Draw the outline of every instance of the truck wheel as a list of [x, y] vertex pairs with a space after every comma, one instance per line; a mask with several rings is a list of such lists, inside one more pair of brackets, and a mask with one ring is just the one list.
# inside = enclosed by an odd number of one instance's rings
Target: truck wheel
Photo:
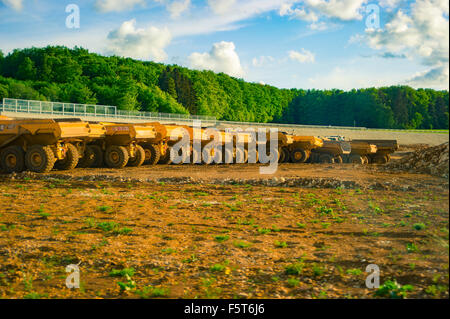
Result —
[[127, 149], [125, 148], [126, 147], [113, 145], [114, 146], [111, 146], [107, 147], [104, 158], [106, 165], [111, 168], [124, 168], [127, 164], [129, 159], [129, 155]]
[[138, 145], [136, 146], [135, 157], [129, 158], [127, 165], [131, 167], [139, 167], [144, 163], [145, 159], [145, 152], [142, 146]]
[[343, 158], [339, 155], [338, 155], [334, 157], [334, 163], [341, 164], [343, 163]]
[[364, 164], [364, 160], [360, 155], [356, 154], [353, 154], [349, 156], [349, 163], [356, 164]]
[[368, 156], [364, 156], [366, 155], [362, 156], [363, 162], [363, 164], [369, 164], [369, 160]]
[[171, 164], [171, 159], [170, 155], [172, 147], [168, 147], [164, 156], [161, 156], [159, 161], [158, 162], [159, 164], [163, 164], [166, 165]]
[[25, 158], [25, 153], [21, 147], [16, 145], [12, 145], [2, 150], [0, 154], [0, 165], [6, 173], [21, 172], [25, 169], [25, 163], [24, 156]]
[[52, 170], [55, 163], [56, 159], [53, 152], [49, 146], [34, 145], [29, 148], [25, 154], [25, 164], [27, 168], [31, 171], [39, 173], [46, 173]]
[[[155, 165], [159, 162], [161, 158], [161, 154], [160, 149], [157, 145], [150, 144], [146, 144], [143, 148], [145, 153], [145, 162], [143, 163], [150, 165]], [[168, 153], [169, 149], [167, 149]]]
[[56, 161], [55, 165], [54, 165], [57, 169], [62, 170], [69, 170], [73, 169], [77, 166], [79, 159], [79, 154], [77, 149], [73, 144], [67, 143], [67, 149], [65, 158], [61, 160]]
[[308, 157], [309, 157], [307, 152], [303, 149], [302, 148], [298, 148], [294, 150], [293, 150], [290, 155], [291, 161], [294, 163], [303, 163], [307, 161]]
[[335, 162], [335, 159], [329, 154], [321, 154], [319, 157], [319, 163], [329, 163], [331, 164]]
[[77, 167], [82, 168], [88, 168], [93, 166], [95, 159], [95, 154], [91, 146], [87, 145], [85, 148], [84, 155], [79, 160]]
[[282, 148], [279, 153], [280, 153], [279, 159], [279, 163], [284, 163], [285, 161], [285, 154]]
[[97, 145], [90, 145], [90, 147], [94, 154], [94, 160], [92, 165], [90, 167], [99, 168], [104, 166], [104, 156], [103, 151], [101, 147]]
[[373, 162], [377, 164], [386, 164], [388, 161], [388, 157], [385, 155], [377, 155], [373, 158]]

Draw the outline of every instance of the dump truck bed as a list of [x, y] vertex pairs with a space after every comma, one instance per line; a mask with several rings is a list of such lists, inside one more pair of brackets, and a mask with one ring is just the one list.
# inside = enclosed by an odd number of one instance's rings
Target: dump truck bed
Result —
[[44, 145], [53, 144], [59, 141], [67, 139], [81, 139], [89, 137], [89, 130], [88, 123], [84, 122], [58, 122], [51, 120], [38, 119], [34, 120], [30, 119], [31, 120], [0, 120], [0, 147], [18, 138], [23, 138], [31, 144], [40, 144]]
[[392, 153], [398, 150], [399, 146], [397, 140], [373, 140], [359, 139], [355, 139], [357, 140], [352, 140], [352, 142], [365, 142], [371, 144], [373, 144], [377, 146], [378, 151], [386, 151]]
[[378, 149], [376, 145], [366, 142], [356, 141], [352, 141], [350, 142], [351, 148], [351, 153], [354, 153], [362, 155], [373, 154], [375, 154], [376, 153]]

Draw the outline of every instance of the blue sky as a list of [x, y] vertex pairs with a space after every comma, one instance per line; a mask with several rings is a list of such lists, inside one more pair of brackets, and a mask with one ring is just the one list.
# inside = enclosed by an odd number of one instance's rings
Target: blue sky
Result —
[[[99, 54], [123, 56], [222, 72], [254, 82], [259, 82], [286, 88], [345, 89], [402, 84], [448, 90], [449, 72], [449, 1], [437, 0], [247, 0], [96, 0], [87, 1], [0, 0], [0, 48], [5, 54], [16, 48], [52, 45], [81, 46]], [[65, 21], [73, 11], [67, 13], [65, 7], [73, 3], [79, 8], [80, 28], [68, 28]]]

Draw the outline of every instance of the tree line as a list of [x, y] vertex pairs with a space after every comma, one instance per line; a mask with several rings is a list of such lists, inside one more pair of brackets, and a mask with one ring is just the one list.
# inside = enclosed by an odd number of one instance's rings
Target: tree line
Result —
[[13, 51], [5, 56], [0, 50], [0, 98], [4, 97], [89, 104], [115, 105], [122, 110], [192, 114], [214, 116], [220, 120], [258, 122], [269, 122], [322, 125], [359, 126], [378, 128], [437, 129], [449, 129], [449, 100], [448, 91], [438, 91], [430, 89], [416, 89], [406, 86], [397, 86], [363, 89], [355, 89], [350, 91], [332, 90], [279, 89], [273, 86], [247, 82], [221, 73], [191, 70], [183, 67], [114, 56], [107, 57], [92, 53], [82, 48], [76, 47], [72, 49], [60, 46], [50, 46], [43, 48], [32, 48]]

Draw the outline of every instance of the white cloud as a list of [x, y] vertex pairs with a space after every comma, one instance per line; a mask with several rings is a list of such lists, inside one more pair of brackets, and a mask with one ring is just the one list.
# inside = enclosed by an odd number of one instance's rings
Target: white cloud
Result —
[[440, 89], [444, 88], [448, 90], [449, 88], [448, 82], [449, 78], [449, 66], [447, 63], [446, 65], [438, 66], [425, 71], [416, 73], [413, 77], [405, 82], [407, 84], [416, 87], [422, 87]]
[[271, 56], [261, 56], [252, 59], [252, 65], [255, 67], [261, 67], [266, 65], [275, 61], [275, 59]]
[[118, 12], [132, 9], [137, 5], [145, 5], [145, 0], [97, 0], [95, 5], [98, 10], [102, 12], [114, 12], [112, 11]]
[[[385, 25], [384, 29], [375, 30], [373, 29], [367, 29], [364, 36], [354, 37], [365, 42], [372, 48], [380, 50], [386, 50], [393, 53], [400, 54], [404, 54], [413, 59], [417, 59], [424, 65], [432, 67], [423, 74], [416, 74], [410, 81], [410, 83], [423, 83], [428, 79], [431, 85], [435, 86], [437, 81], [442, 80], [441, 85], [448, 88], [449, 35], [448, 2], [440, 0], [417, 0], [411, 6], [410, 14], [406, 13], [402, 10], [398, 10], [391, 20]], [[447, 72], [444, 71], [447, 66]]]
[[5, 5], [10, 7], [18, 11], [22, 10], [23, 6], [23, 0], [0, 0], [0, 2], [4, 3]]
[[315, 55], [311, 52], [303, 48], [302, 47], [301, 52], [295, 51], [289, 51], [289, 58], [294, 61], [296, 61], [302, 63], [311, 63], [315, 62]]
[[172, 24], [171, 28], [174, 36], [180, 36], [206, 34], [221, 31], [226, 31], [235, 30], [245, 25], [245, 24], [241, 22], [247, 20], [261, 14], [275, 10], [278, 10], [281, 4], [282, 0], [245, 0], [240, 1], [232, 1], [222, 7], [217, 7], [219, 11], [216, 12], [220, 14], [211, 14], [212, 7], [208, 7], [204, 10], [195, 10], [189, 18], [188, 20], [179, 21], [177, 24]]
[[208, 0], [208, 4], [215, 14], [223, 14], [229, 12], [230, 10], [236, 2], [236, 0]]
[[172, 18], [176, 18], [178, 17], [190, 7], [191, 1], [189, 0], [181, 0], [179, 1], [173, 1], [167, 5], [167, 9], [170, 13]]
[[170, 43], [172, 37], [170, 31], [166, 28], [161, 29], [151, 26], [145, 29], [141, 28], [136, 28], [136, 22], [134, 18], [132, 20], [124, 22], [117, 30], [111, 31], [108, 35], [108, 50], [114, 54], [145, 60], [150, 58], [157, 62], [161, 62], [167, 59], [167, 55], [164, 50]]
[[192, 53], [189, 57], [189, 62], [191, 67], [195, 69], [204, 70], [211, 70], [217, 72], [222, 72], [235, 77], [242, 77], [244, 73], [243, 69], [241, 65], [239, 57], [235, 50], [235, 46], [233, 42], [228, 42], [222, 41], [214, 44], [210, 52], [200, 53]]
[[353, 20], [361, 20], [363, 16], [362, 15], [362, 5], [368, 1], [366, 0], [304, 0], [305, 4], [310, 8], [315, 10], [320, 13], [328, 17], [337, 18], [344, 21]]
[[[309, 28], [313, 30], [324, 30], [328, 28], [328, 25], [319, 19], [332, 18], [344, 21], [355, 20], [361, 20], [363, 16], [362, 14], [363, 6], [368, 0], [286, 0], [281, 5], [279, 11], [280, 16], [288, 16], [292, 19], [298, 19], [303, 21], [310, 22]], [[389, 1], [396, 1], [394, 0], [386, 0]]]

